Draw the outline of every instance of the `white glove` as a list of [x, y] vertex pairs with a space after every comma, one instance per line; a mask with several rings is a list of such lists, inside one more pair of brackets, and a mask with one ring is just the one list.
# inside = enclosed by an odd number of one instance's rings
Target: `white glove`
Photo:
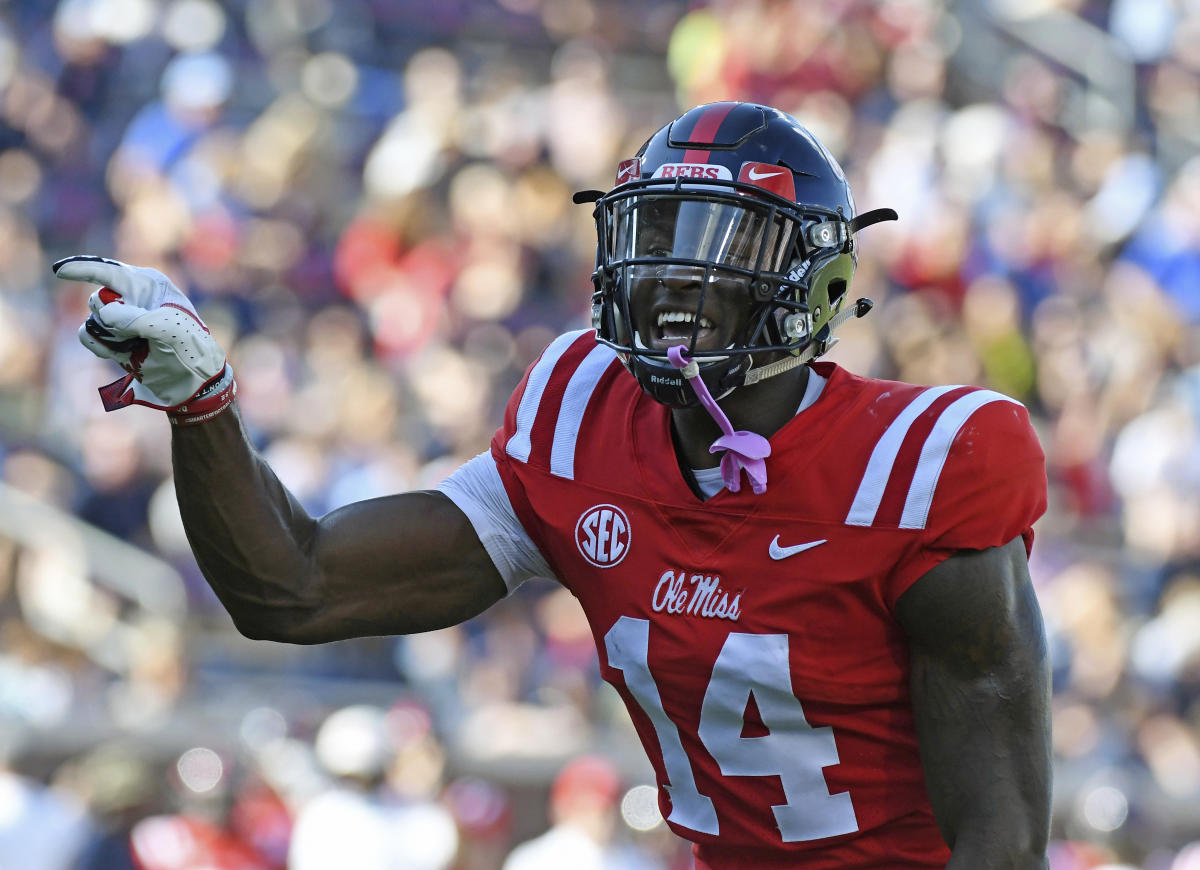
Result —
[[99, 389], [106, 411], [136, 403], [171, 412], [172, 423], [197, 423], [216, 415], [230, 405], [237, 390], [225, 355], [189, 301], [162, 272], [93, 256], [73, 256], [56, 262], [52, 270], [60, 278], [104, 285], [89, 297], [91, 315], [78, 332], [81, 343], [99, 357], [116, 361], [129, 373], [124, 378]]

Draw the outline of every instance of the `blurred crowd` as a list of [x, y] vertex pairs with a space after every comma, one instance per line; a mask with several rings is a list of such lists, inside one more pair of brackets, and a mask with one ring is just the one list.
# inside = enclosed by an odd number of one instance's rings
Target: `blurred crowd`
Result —
[[428, 487], [485, 446], [523, 369], [558, 331], [586, 326], [595, 233], [588, 208], [570, 205], [574, 189], [609, 187], [616, 164], [683, 107], [724, 98], [764, 101], [799, 116], [844, 163], [861, 209], [893, 206], [902, 219], [864, 233], [855, 291], [876, 301], [874, 314], [845, 326], [831, 358], [860, 373], [919, 382], [987, 384], [1027, 404], [1046, 447], [1051, 499], [1030, 564], [1048, 624], [1054, 665], [1056, 784], [1051, 868], [1200, 869], [1200, 2], [1196, 0], [457, 0], [59, 0], [53, 3], [0, 2], [0, 864], [37, 870], [252, 868], [685, 868], [686, 853], [657, 816], [650, 772], [614, 693], [599, 682], [592, 639], [569, 593], [533, 582], [469, 625], [425, 635], [293, 648], [239, 639], [192, 564], [173, 498], [166, 419], [142, 408], [104, 415], [94, 388], [118, 376], [76, 342], [88, 291], [51, 279], [50, 262], [88, 252], [163, 269], [194, 299], [236, 367], [242, 413], [258, 447], [311, 513], [403, 489]]

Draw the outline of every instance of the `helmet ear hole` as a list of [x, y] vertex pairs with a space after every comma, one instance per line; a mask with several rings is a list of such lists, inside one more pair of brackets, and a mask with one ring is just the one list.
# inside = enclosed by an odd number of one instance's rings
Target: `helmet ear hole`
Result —
[[828, 293], [829, 305], [831, 310], [836, 308], [847, 290], [847, 282], [843, 279], [838, 278], [830, 281], [828, 285]]

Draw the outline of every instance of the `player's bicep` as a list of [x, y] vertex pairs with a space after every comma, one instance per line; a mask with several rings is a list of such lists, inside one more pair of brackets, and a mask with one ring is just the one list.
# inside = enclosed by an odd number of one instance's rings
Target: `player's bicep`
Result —
[[298, 642], [317, 642], [355, 636], [414, 633], [455, 625], [485, 610], [530, 576], [552, 577], [551, 570], [515, 515], [491, 454], [486, 451], [463, 465], [432, 492], [413, 492], [360, 502], [336, 510], [319, 520], [311, 550], [319, 594], [303, 625], [293, 628], [289, 639]]
[[1042, 656], [1045, 644], [1040, 612], [1030, 579], [1023, 538], [1018, 537], [1003, 546], [973, 551], [967, 549], [939, 563], [915, 582], [897, 601], [896, 614], [913, 646], [913, 653], [941, 659], [967, 677], [1010, 663], [1012, 652]]
[[480, 613], [505, 595], [505, 584], [467, 517], [449, 498], [439, 492], [412, 492], [358, 502], [335, 510], [318, 521], [311, 550], [318, 597], [308, 614], [292, 629], [289, 641], [314, 643], [350, 637], [415, 633], [454, 625]]

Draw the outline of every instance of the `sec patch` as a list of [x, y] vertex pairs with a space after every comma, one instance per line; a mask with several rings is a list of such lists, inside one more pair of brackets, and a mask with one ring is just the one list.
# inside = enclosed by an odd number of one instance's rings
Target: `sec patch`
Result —
[[599, 568], [610, 568], [620, 563], [628, 552], [631, 541], [630, 521], [621, 509], [612, 504], [600, 504], [590, 508], [581, 515], [576, 525], [575, 534], [578, 550], [587, 562]]

